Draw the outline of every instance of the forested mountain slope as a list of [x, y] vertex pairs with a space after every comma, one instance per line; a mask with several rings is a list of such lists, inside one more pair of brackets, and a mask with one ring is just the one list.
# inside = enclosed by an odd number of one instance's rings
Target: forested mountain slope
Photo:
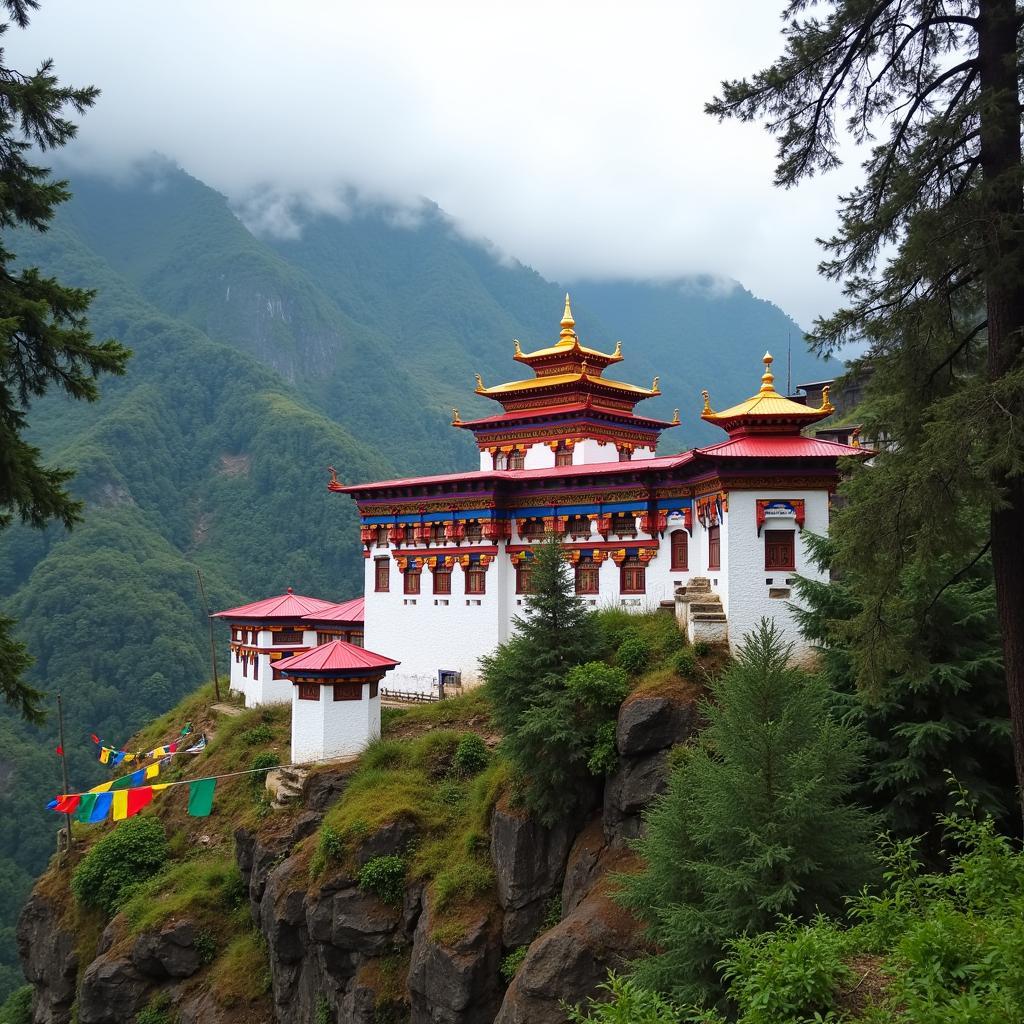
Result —
[[[411, 223], [386, 210], [359, 208], [347, 219], [307, 215], [299, 239], [258, 239], [234, 216], [225, 198], [180, 170], [156, 163], [120, 183], [80, 176], [50, 233], [9, 239], [22, 262], [98, 292], [90, 317], [96, 335], [117, 337], [135, 351], [125, 378], [103, 380], [101, 401], [93, 405], [50, 398], [32, 407], [32, 437], [56, 463], [77, 468], [73, 490], [87, 502], [85, 522], [72, 533], [14, 528], [0, 535], [0, 607], [20, 619], [20, 632], [37, 658], [32, 679], [49, 692], [64, 691], [72, 782], [80, 787], [100, 780], [88, 734], [118, 743], [208, 676], [208, 646], [194, 569], [201, 566], [215, 607], [293, 587], [300, 591], [338, 600], [360, 592], [362, 565], [353, 506], [326, 491], [328, 464], [348, 481], [474, 467], [472, 439], [449, 426], [451, 405], [468, 416], [491, 405], [473, 395], [473, 371], [492, 382], [511, 378], [522, 369], [511, 360], [514, 336], [527, 347], [555, 339], [564, 287], [461, 237], [443, 213], [428, 204]], [[665, 437], [666, 450], [681, 450], [717, 435], [698, 421], [700, 387], [708, 386], [720, 405], [748, 395], [756, 383], [761, 352], [797, 330], [781, 311], [744, 291], [687, 284], [573, 284], [579, 332], [591, 344], [624, 343], [623, 379], [641, 384], [660, 373], [664, 396], [646, 405], [666, 417], [679, 405], [684, 426]], [[0, 992], [14, 979], [13, 922], [18, 904], [52, 849], [56, 822], [41, 809], [59, 786], [54, 724], [32, 731], [0, 708], [0, 819], [10, 826], [0, 831]], [[795, 343], [794, 376], [822, 377], [822, 369]]]

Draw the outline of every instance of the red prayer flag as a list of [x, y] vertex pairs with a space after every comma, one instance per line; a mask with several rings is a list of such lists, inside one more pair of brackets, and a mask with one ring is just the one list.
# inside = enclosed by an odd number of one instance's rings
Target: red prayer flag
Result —
[[127, 802], [127, 818], [136, 814], [152, 801], [154, 794], [152, 786], [145, 786], [132, 789], [126, 790]]
[[96, 734], [90, 734], [91, 739], [94, 743], [98, 744], [101, 742]]
[[61, 795], [58, 799], [54, 810], [59, 813], [64, 813], [71, 814], [76, 810], [81, 801], [81, 796], [78, 794]]
[[62, 746], [58, 745], [56, 748], [56, 754], [61, 757], [65, 754], [64, 753]]

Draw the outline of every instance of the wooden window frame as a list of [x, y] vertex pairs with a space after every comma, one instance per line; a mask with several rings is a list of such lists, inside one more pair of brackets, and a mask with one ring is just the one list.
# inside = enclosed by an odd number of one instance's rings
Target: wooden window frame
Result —
[[333, 702], [348, 701], [362, 701], [362, 681], [340, 681], [333, 683]]
[[546, 531], [543, 519], [530, 519], [523, 522], [520, 532], [520, 536], [524, 539], [529, 540], [536, 540], [543, 539]]
[[631, 595], [646, 594], [646, 564], [638, 559], [625, 559], [620, 568], [620, 594]]
[[[611, 533], [620, 537], [637, 537], [636, 518], [634, 513], [626, 512], [617, 512], [612, 514]], [[621, 526], [625, 526], [625, 530], [618, 529]]]
[[483, 524], [480, 519], [467, 521], [465, 525], [465, 540], [472, 542], [480, 542], [483, 538]]
[[559, 447], [555, 452], [555, 467], [565, 467], [573, 465], [573, 450], [565, 447]]
[[796, 553], [795, 529], [765, 529], [764, 534], [765, 556], [765, 571], [795, 571], [796, 565], [795, 557]]
[[364, 647], [364, 633], [361, 629], [357, 631], [352, 631], [349, 635], [348, 642], [355, 646], [362, 648]]
[[[575, 568], [575, 594], [580, 595], [596, 595], [600, 593], [600, 565], [592, 560], [581, 560]], [[583, 586], [589, 579], [593, 579], [593, 586]]]
[[709, 527], [707, 531], [708, 546], [707, 561], [709, 570], [721, 571], [721, 534], [719, 525], [714, 525]]
[[274, 634], [273, 642], [275, 646], [282, 645], [301, 645], [303, 642], [304, 631], [292, 629], [282, 629]]
[[[688, 555], [689, 537], [686, 529], [677, 529], [670, 534], [670, 563], [671, 571], [688, 571]], [[676, 549], [681, 547], [681, 552]]]
[[321, 701], [320, 693], [321, 687], [320, 683], [310, 682], [299, 682], [295, 684], [297, 687], [297, 698], [300, 700]]
[[486, 569], [476, 565], [471, 565], [465, 571], [465, 593], [468, 595], [482, 595], [486, 594], [486, 581], [487, 573]]
[[391, 560], [388, 556], [375, 558], [375, 585], [374, 590], [378, 593], [385, 593], [390, 591], [390, 566]]
[[526, 595], [531, 592], [529, 588], [532, 571], [532, 567], [524, 562], [516, 566], [516, 594], [522, 595]]
[[419, 595], [421, 592], [421, 571], [416, 571], [408, 570], [404, 573], [403, 588], [404, 595]]
[[520, 471], [525, 469], [525, 451], [515, 451], [508, 454], [507, 469], [511, 471]]
[[[443, 569], [438, 568], [433, 573], [433, 595], [448, 596], [452, 594], [452, 567], [447, 567]], [[439, 583], [443, 578], [446, 582], [444, 588], [439, 587]]]

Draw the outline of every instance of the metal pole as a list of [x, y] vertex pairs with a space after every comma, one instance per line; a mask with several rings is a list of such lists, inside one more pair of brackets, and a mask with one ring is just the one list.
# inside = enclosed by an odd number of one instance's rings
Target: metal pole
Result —
[[[58, 692], [57, 697], [58, 713], [59, 741], [61, 752], [62, 777], [64, 794], [68, 794], [70, 790], [68, 776], [64, 734], [64, 724], [62, 694]], [[72, 817], [71, 813], [66, 813], [66, 838], [68, 851], [70, 851], [72, 836]]]
[[214, 626], [210, 614], [202, 576], [198, 566], [196, 572], [199, 587], [203, 602], [204, 610], [208, 621], [211, 653], [211, 658], [216, 701], [220, 702], [219, 682], [218, 677], [216, 655], [216, 649], [214, 631]]

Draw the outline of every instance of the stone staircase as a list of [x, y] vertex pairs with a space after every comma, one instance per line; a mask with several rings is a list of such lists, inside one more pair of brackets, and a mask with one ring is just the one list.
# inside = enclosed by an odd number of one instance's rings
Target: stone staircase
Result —
[[685, 629], [690, 643], [701, 642], [719, 644], [728, 643], [728, 630], [727, 619], [719, 595], [711, 590], [710, 580], [705, 577], [692, 577], [685, 587], [677, 588], [675, 596], [676, 616]]
[[304, 781], [309, 773], [308, 769], [292, 767], [281, 767], [267, 772], [265, 786], [271, 798], [272, 809], [279, 810], [301, 798]]

